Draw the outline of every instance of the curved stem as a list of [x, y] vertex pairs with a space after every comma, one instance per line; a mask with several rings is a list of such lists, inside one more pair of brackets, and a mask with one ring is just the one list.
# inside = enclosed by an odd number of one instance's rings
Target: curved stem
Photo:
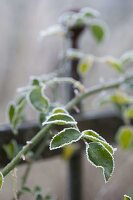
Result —
[[52, 85], [54, 85], [56, 83], [68, 83], [73, 84], [74, 87], [80, 89], [78, 90], [82, 92], [85, 91], [85, 88], [83, 84], [80, 84], [82, 83], [70, 77], [57, 77], [55, 78], [51, 80], [50, 80], [43, 85], [46, 87]]
[[[94, 94], [104, 90], [106, 90], [119, 87], [122, 84], [128, 81], [133, 79], [133, 74], [129, 74], [122, 78], [115, 81], [109, 83], [96, 86], [95, 86], [90, 89], [89, 89], [85, 92], [80, 94], [74, 98], [66, 105], [66, 109], [69, 110], [71, 109], [81, 101], [87, 97]], [[48, 125], [44, 127], [32, 138], [31, 143], [26, 144], [13, 160], [6, 166], [3, 168], [2, 172], [3, 176], [6, 176], [21, 160], [22, 156], [27, 154], [28, 151], [32, 149], [35, 145], [43, 139], [45, 134], [49, 131], [49, 129], [53, 127], [52, 125]]]
[[84, 92], [85, 93], [80, 94], [74, 98], [66, 105], [66, 109], [69, 110], [71, 110], [73, 106], [77, 105], [80, 102], [87, 97], [100, 92], [105, 90], [114, 89], [112, 88], [117, 88], [121, 85], [133, 79], [133, 73], [130, 74], [125, 76], [114, 81], [108, 82], [109, 83], [104, 83], [99, 85], [99, 84], [95, 86], [92, 87]]

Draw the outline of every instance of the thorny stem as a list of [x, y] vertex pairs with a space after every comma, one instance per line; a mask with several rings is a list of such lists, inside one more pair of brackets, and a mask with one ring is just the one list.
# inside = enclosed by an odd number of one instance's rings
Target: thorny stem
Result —
[[[99, 92], [102, 92], [100, 91], [116, 88], [120, 86], [120, 85], [128, 81], [133, 79], [133, 74], [130, 73], [129, 75], [126, 75], [122, 78], [116, 80], [112, 82], [106, 83], [96, 86], [93, 87], [87, 90], [83, 93], [80, 94], [74, 98], [66, 105], [66, 109], [69, 110], [70, 110], [81, 101], [87, 97]], [[48, 125], [44, 127], [32, 138], [31, 143], [26, 144], [23, 148], [11, 162], [3, 168], [2, 173], [4, 177], [21, 161], [23, 155], [26, 155], [29, 150], [30, 150], [38, 143], [43, 139], [45, 134], [53, 127], [52, 125]]]

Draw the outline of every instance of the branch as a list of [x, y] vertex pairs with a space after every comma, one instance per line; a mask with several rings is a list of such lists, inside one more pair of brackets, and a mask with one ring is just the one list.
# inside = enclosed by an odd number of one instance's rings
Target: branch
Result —
[[82, 94], [79, 95], [74, 98], [69, 102], [68, 103], [66, 106], [66, 109], [69, 111], [70, 110], [76, 105], [87, 97], [100, 92], [103, 91], [115, 88], [117, 88], [121, 85], [133, 79], [133, 73], [130, 73], [130, 74], [118, 79], [118, 80], [113, 81], [106, 83], [105, 83], [98, 85], [94, 86], [87, 90]]
[[[115, 81], [109, 83], [96, 86], [92, 87], [92, 88], [87, 90], [86, 92], [80, 94], [74, 98], [66, 105], [66, 109], [69, 110], [70, 110], [81, 101], [87, 97], [99, 92], [110, 89], [116, 88], [120, 86], [122, 84], [133, 79], [133, 74], [129, 73], [131, 74], [127, 75], [126, 76]], [[52, 125], [48, 125], [44, 127], [32, 138], [31, 143], [26, 144], [13, 160], [6, 166], [3, 168], [2, 173], [4, 177], [21, 161], [23, 155], [26, 155], [29, 150], [30, 150], [38, 143], [43, 139], [45, 134], [47, 134], [50, 129], [50, 128], [54, 127]]]
[[3, 168], [2, 172], [3, 176], [6, 176], [21, 160], [23, 155], [26, 155], [28, 151], [32, 149], [36, 144], [42, 140], [44, 136], [49, 130], [52, 126], [53, 125], [48, 125], [46, 126], [39, 131], [32, 139], [31, 142], [26, 144], [22, 149], [10, 163]]
[[85, 91], [85, 87], [84, 86], [81, 82], [76, 80], [71, 77], [55, 77], [57, 78], [52, 78], [54, 79], [50, 80], [44, 84], [44, 87], [51, 86], [49, 85], [54, 85], [56, 83], [67, 83], [72, 84], [75, 88], [79, 89], [80, 93], [81, 92]]

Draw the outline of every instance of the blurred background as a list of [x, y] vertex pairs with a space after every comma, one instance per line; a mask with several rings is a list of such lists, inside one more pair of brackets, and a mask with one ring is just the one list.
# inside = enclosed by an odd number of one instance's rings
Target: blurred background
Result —
[[[29, 76], [34, 75], [39, 75], [48, 73], [54, 70], [55, 66], [58, 62], [59, 54], [62, 49], [62, 39], [57, 36], [46, 38], [40, 43], [38, 39], [40, 31], [47, 28], [52, 25], [57, 24], [59, 16], [66, 10], [73, 8], [78, 8], [90, 6], [100, 11], [102, 15], [101, 19], [105, 20], [109, 27], [110, 32], [109, 35], [102, 44], [97, 45], [95, 41], [90, 36], [87, 31], [80, 40], [80, 46], [84, 51], [98, 56], [111, 55], [118, 57], [128, 50], [132, 50], [133, 46], [133, 35], [132, 31], [133, 21], [133, 0], [95, 0], [91, 1], [87, 0], [69, 0], [65, 1], [61, 0], [56, 1], [54, 0], [28, 0], [0, 0], [0, 81], [0, 123], [4, 123], [8, 121], [6, 116], [7, 106], [14, 97], [16, 92], [16, 88], [26, 85], [29, 80]], [[109, 184], [105, 186], [101, 175], [98, 170], [95, 169], [83, 159], [84, 165], [84, 200], [92, 199], [105, 200], [103, 199], [110, 200], [114, 199], [119, 200], [122, 196], [126, 187], [130, 185], [132, 188], [133, 184], [132, 178], [130, 174], [133, 169], [133, 160], [132, 156], [129, 157], [129, 153], [118, 151], [116, 157], [117, 157], [116, 170], [115, 174]], [[36, 164], [31, 177], [29, 181], [32, 186], [35, 182], [40, 181], [46, 190], [50, 191], [58, 196], [60, 200], [66, 200], [66, 163], [59, 158], [57, 158], [52, 160]], [[90, 74], [85, 77], [84, 82], [87, 87], [100, 81], [100, 77], [105, 81], [117, 76], [113, 69], [109, 69], [105, 66], [94, 66]], [[12, 194], [12, 189], [11, 178], [9, 177], [5, 184], [7, 185], [0, 194], [0, 200], [9, 199]], [[23, 172], [23, 167], [20, 168], [19, 173]], [[86, 113], [90, 108], [85, 107]], [[121, 167], [121, 172], [118, 168]]]
[[[40, 31], [45, 29], [52, 25], [57, 24], [59, 16], [65, 11], [72, 8], [79, 8], [89, 6], [99, 10], [101, 13], [101, 18], [106, 21], [109, 27], [110, 33], [109, 35], [102, 44], [98, 45], [96, 43], [89, 34], [89, 32], [85, 32], [80, 41], [80, 46], [85, 52], [89, 52], [99, 56], [108, 55], [112, 55], [118, 57], [122, 55], [126, 51], [132, 49], [133, 33], [132, 35], [133, 16], [132, 12], [133, 6], [133, 2], [130, 0], [125, 1], [123, 0], [113, 0], [109, 1], [103, 0], [96, 1], [96, 0], [91, 1], [87, 0], [72, 0], [64, 1], [60, 0], [56, 1], [48, 0], [30, 1], [14, 0], [10, 1], [6, 0], [0, 0], [0, 25], [1, 29], [0, 34], [0, 96], [0, 123], [7, 121], [6, 115], [5, 115], [8, 103], [13, 99], [17, 88], [26, 85], [31, 75], [38, 75], [47, 73], [51, 71], [55, 68], [55, 65], [58, 61], [59, 54], [62, 49], [62, 40], [60, 37], [56, 36], [46, 38], [40, 43], [38, 39]], [[115, 77], [115, 72], [107, 67], [102, 65], [101, 67], [94, 66], [90, 74], [85, 79], [86, 86], [96, 83], [102, 76], [105, 80], [111, 79], [114, 74]]]

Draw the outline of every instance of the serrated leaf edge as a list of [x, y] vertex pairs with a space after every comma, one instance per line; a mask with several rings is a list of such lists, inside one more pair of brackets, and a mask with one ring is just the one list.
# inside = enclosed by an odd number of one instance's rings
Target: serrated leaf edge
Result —
[[75, 140], [73, 140], [70, 142], [64, 144], [57, 147], [52, 148], [51, 146], [53, 141], [55, 137], [59, 135], [65, 131], [71, 129], [78, 131], [80, 133], [76, 128], [66, 128], [64, 129], [57, 134], [53, 136], [53, 137], [50, 142], [49, 149], [52, 150], [58, 149], [70, 144], [74, 143], [72, 142], [77, 142], [78, 141], [82, 138], [82, 134]]
[[[98, 143], [106, 149], [112, 158], [113, 163], [113, 167], [112, 171], [108, 180], [106, 180], [104, 172], [105, 171], [103, 167], [102, 166], [98, 166], [93, 163], [89, 158], [87, 151], [89, 147], [89, 145], [90, 144], [86, 143], [86, 153], [87, 159], [91, 164], [97, 168], [101, 168], [102, 170], [105, 183], [107, 183], [112, 176], [113, 172], [114, 172], [115, 164], [113, 156], [111, 154], [101, 143], [97, 142]], [[92, 143], [92, 142], [91, 141], [91, 143]]]

